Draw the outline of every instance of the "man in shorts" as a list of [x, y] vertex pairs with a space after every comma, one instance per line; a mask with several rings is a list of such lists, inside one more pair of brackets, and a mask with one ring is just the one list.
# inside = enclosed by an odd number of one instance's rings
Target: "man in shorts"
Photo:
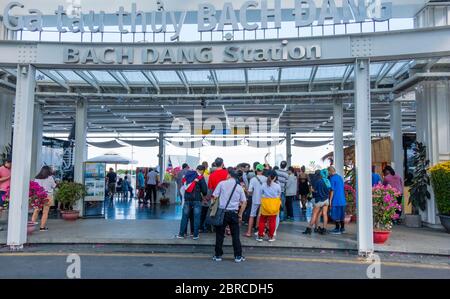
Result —
[[320, 216], [321, 211], [323, 218], [323, 222], [324, 228], [318, 227], [317, 230], [320, 234], [326, 234], [326, 227], [328, 223], [329, 194], [329, 189], [326, 185], [325, 181], [322, 179], [323, 175], [322, 173], [318, 175], [317, 179], [314, 184], [313, 188], [313, 196], [315, 201], [312, 218], [303, 234], [311, 234], [312, 228], [316, 223]]

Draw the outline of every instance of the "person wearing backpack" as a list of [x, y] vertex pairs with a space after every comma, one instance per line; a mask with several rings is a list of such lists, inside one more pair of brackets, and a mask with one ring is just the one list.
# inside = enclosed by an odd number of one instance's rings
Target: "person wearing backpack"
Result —
[[255, 222], [256, 217], [256, 225], [259, 221], [259, 212], [261, 201], [261, 197], [262, 187], [265, 182], [266, 184], [267, 178], [263, 174], [264, 169], [264, 165], [260, 164], [256, 164], [255, 169], [256, 175], [250, 179], [249, 188], [248, 190], [252, 197], [252, 202], [247, 233], [244, 235], [247, 237], [252, 237], [252, 232]]
[[179, 233], [176, 237], [180, 239], [184, 239], [184, 235], [187, 229], [187, 224], [191, 210], [193, 210], [194, 218], [194, 229], [193, 240], [199, 240], [199, 233], [200, 221], [202, 205], [201, 205], [203, 197], [207, 195], [208, 190], [206, 182], [203, 176], [205, 169], [204, 165], [198, 165], [195, 171], [191, 170], [186, 173], [182, 181], [185, 188], [184, 195], [184, 201], [182, 217], [180, 225], [180, 229]]

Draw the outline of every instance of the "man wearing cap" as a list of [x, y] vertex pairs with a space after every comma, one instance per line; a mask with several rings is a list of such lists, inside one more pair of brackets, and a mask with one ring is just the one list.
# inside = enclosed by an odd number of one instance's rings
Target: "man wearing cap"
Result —
[[264, 165], [258, 163], [255, 167], [256, 174], [250, 181], [248, 190], [252, 197], [252, 201], [249, 222], [248, 229], [246, 235], [247, 237], [251, 237], [255, 219], [257, 217], [256, 223], [260, 222], [259, 221], [259, 209], [261, 201], [261, 193], [262, 185], [267, 181], [267, 177], [263, 176]]

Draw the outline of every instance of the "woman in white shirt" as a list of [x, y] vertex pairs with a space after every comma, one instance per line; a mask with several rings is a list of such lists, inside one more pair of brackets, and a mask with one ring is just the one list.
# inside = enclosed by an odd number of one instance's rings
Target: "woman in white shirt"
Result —
[[[36, 182], [46, 191], [49, 200], [47, 204], [43, 206], [43, 211], [41, 220], [40, 231], [47, 231], [48, 229], [46, 226], [49, 210], [51, 206], [54, 206], [53, 193], [56, 187], [56, 183], [52, 175], [52, 169], [48, 166], [43, 166], [41, 170], [34, 180]], [[32, 218], [32, 222], [37, 223], [37, 219], [40, 211], [39, 209], [35, 209]]]

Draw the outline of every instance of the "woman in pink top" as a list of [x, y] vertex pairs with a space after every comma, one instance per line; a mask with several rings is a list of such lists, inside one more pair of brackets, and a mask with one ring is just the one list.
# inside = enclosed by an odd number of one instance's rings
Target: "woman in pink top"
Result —
[[[397, 190], [401, 195], [397, 197], [397, 201], [400, 205], [402, 204], [403, 190], [403, 181], [401, 177], [395, 173], [394, 169], [390, 166], [386, 166], [383, 170], [384, 179], [382, 184], [386, 186], [389, 185]], [[396, 212], [400, 218], [401, 215], [401, 211], [397, 210]], [[397, 221], [393, 223], [398, 223], [398, 221]]]
[[3, 166], [0, 167], [0, 211], [2, 208], [4, 203], [3, 201], [3, 197], [9, 188], [10, 184], [11, 176], [11, 159], [7, 158]]

